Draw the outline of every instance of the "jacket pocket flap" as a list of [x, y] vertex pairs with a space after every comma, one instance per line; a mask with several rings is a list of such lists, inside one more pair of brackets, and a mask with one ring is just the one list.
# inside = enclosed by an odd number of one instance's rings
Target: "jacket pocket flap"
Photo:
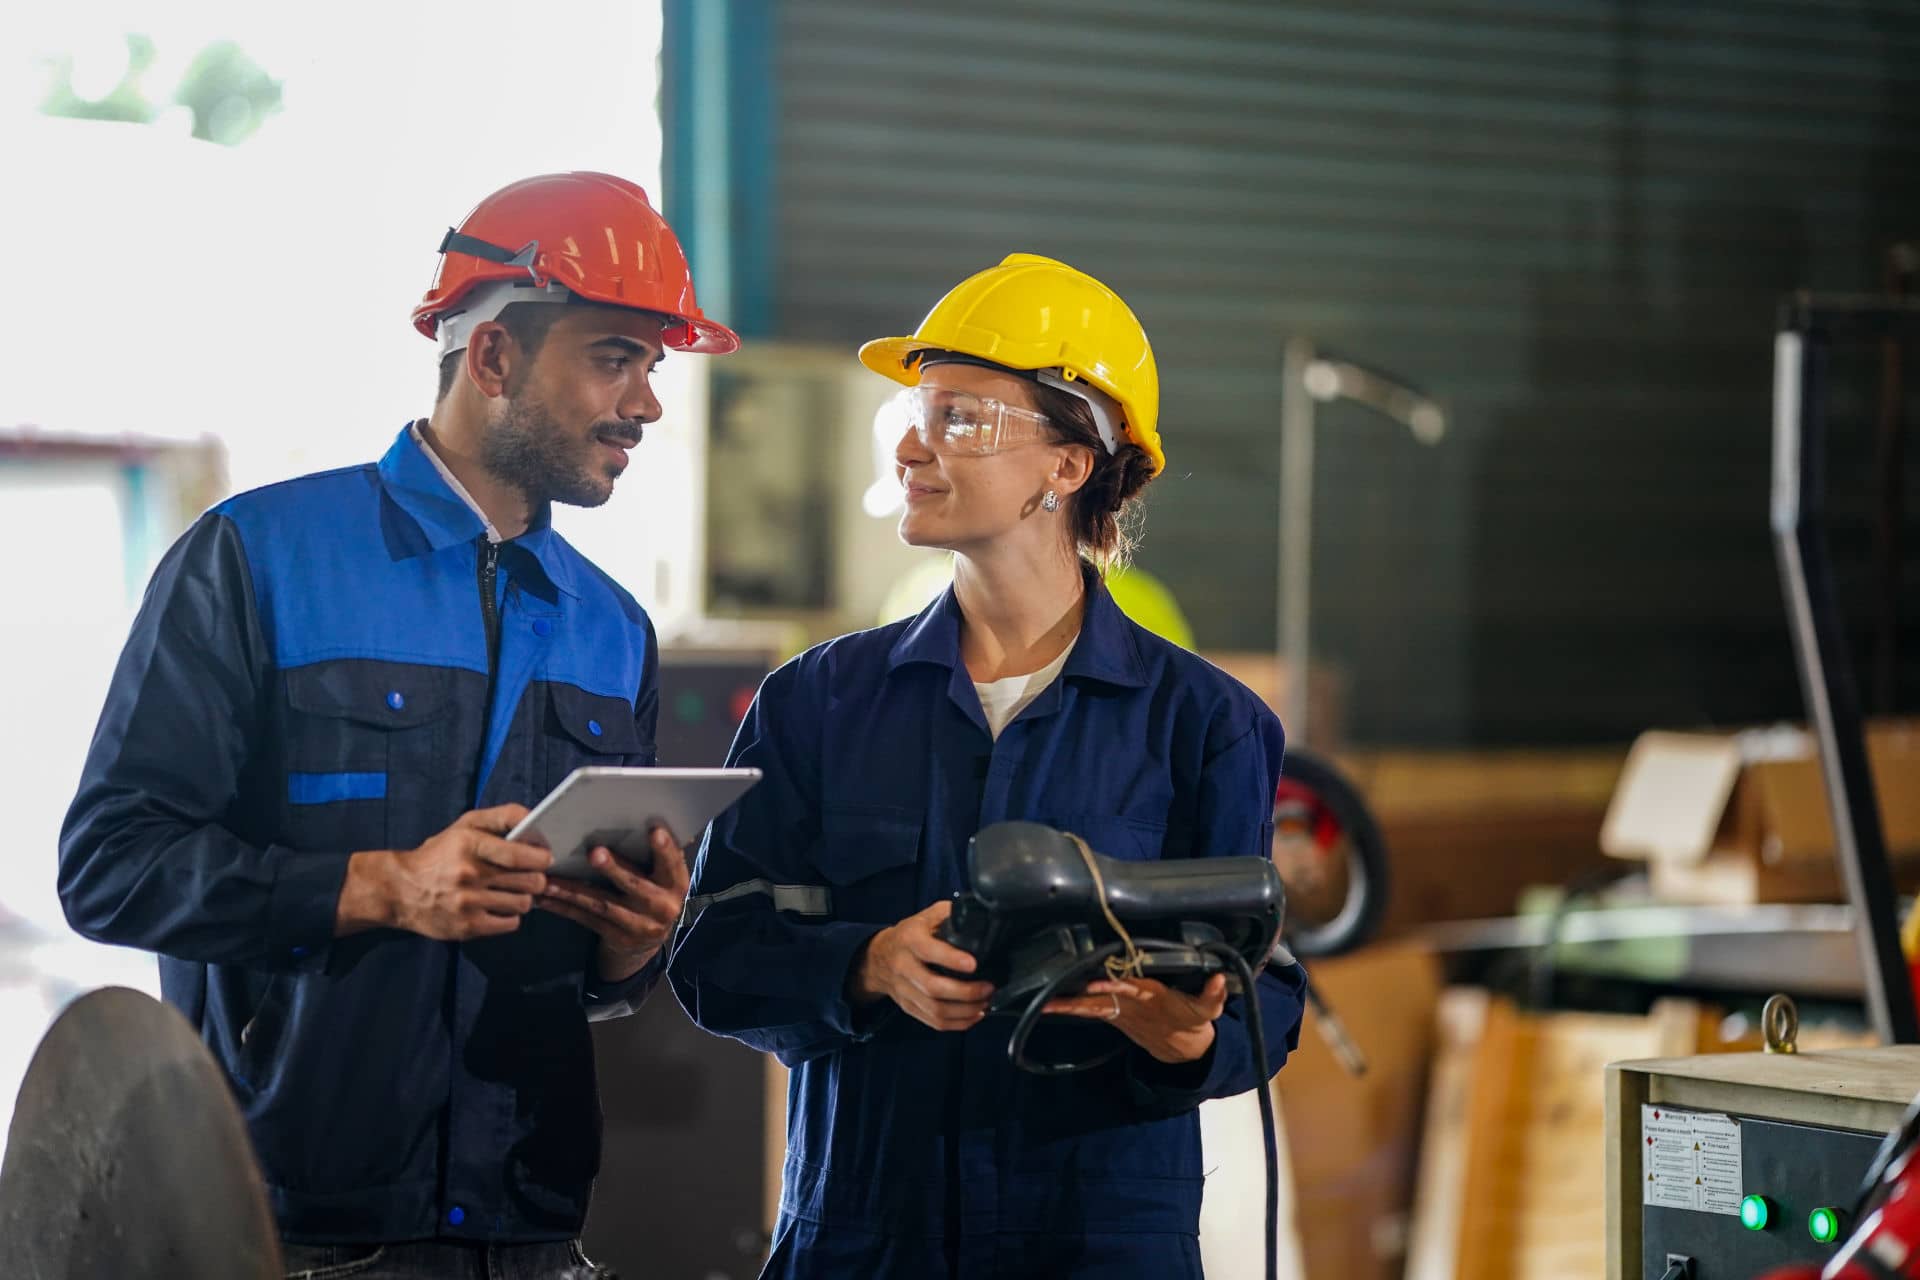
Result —
[[826, 809], [822, 815], [823, 846], [819, 869], [828, 880], [839, 885], [849, 885], [886, 871], [913, 865], [917, 861], [924, 814], [908, 810], [863, 808], [859, 809]]
[[348, 720], [383, 728], [406, 728], [430, 722], [448, 711], [449, 698], [445, 673], [431, 668], [409, 667], [388, 669], [367, 664], [323, 663], [289, 670], [286, 674], [288, 704], [293, 710], [307, 714]]
[[610, 754], [635, 754], [642, 750], [631, 701], [620, 698], [589, 693], [571, 685], [556, 683], [549, 685], [551, 710], [554, 721], [563, 732], [589, 751]]
[[1045, 824], [1079, 836], [1095, 853], [1131, 860], [1157, 859], [1161, 857], [1167, 831], [1166, 824], [1116, 815], [1084, 813], [1037, 819]]

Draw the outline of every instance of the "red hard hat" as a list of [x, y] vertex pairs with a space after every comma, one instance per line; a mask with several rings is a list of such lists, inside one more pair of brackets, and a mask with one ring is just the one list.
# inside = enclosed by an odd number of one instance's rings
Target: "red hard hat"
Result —
[[461, 300], [477, 287], [495, 282], [561, 287], [589, 301], [656, 312], [673, 318], [663, 337], [667, 348], [721, 355], [738, 349], [738, 335], [700, 312], [682, 245], [638, 185], [608, 174], [578, 171], [532, 177], [509, 185], [483, 199], [441, 243], [441, 260], [432, 285], [412, 314], [415, 327], [428, 337], [436, 336], [441, 315], [458, 310]]

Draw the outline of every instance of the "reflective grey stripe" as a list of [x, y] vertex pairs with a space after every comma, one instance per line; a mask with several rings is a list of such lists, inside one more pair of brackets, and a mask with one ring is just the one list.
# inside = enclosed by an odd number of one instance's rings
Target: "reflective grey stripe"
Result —
[[774, 884], [763, 878], [737, 884], [719, 892], [689, 898], [682, 919], [691, 923], [709, 906], [751, 895], [760, 894], [770, 898], [774, 909], [804, 916], [825, 917], [830, 915], [832, 908], [830, 890], [824, 886]]

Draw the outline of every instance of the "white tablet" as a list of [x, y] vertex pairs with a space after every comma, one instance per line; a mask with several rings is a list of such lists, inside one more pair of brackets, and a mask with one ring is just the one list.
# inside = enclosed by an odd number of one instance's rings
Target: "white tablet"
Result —
[[550, 848], [555, 858], [548, 874], [592, 881], [605, 881], [589, 860], [592, 849], [603, 846], [643, 867], [651, 866], [650, 826], [664, 823], [683, 844], [698, 840], [708, 823], [761, 779], [760, 769], [720, 769], [584, 767], [574, 770], [508, 834], [507, 839]]

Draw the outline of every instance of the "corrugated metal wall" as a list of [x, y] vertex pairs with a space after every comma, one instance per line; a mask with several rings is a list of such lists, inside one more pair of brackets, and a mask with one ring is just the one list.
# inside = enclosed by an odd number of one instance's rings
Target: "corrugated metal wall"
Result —
[[[852, 342], [910, 325], [949, 284], [1016, 248], [1059, 256], [1106, 279], [1135, 305], [1159, 351], [1170, 468], [1152, 493], [1142, 565], [1171, 581], [1207, 648], [1267, 648], [1274, 639], [1281, 344], [1293, 333], [1430, 389], [1452, 411], [1451, 435], [1434, 450], [1348, 404], [1322, 409], [1316, 477], [1314, 645], [1350, 677], [1350, 737], [1370, 742], [1495, 743], [1623, 739], [1642, 727], [1799, 714], [1766, 523], [1772, 301], [1788, 287], [1877, 288], [1887, 242], [1920, 234], [1920, 10], [1911, 0], [1430, 0], [976, 0], [964, 6], [792, 0], [773, 6], [773, 330], [783, 337]], [[1865, 438], [1874, 371], [1865, 363], [1842, 420]]]

